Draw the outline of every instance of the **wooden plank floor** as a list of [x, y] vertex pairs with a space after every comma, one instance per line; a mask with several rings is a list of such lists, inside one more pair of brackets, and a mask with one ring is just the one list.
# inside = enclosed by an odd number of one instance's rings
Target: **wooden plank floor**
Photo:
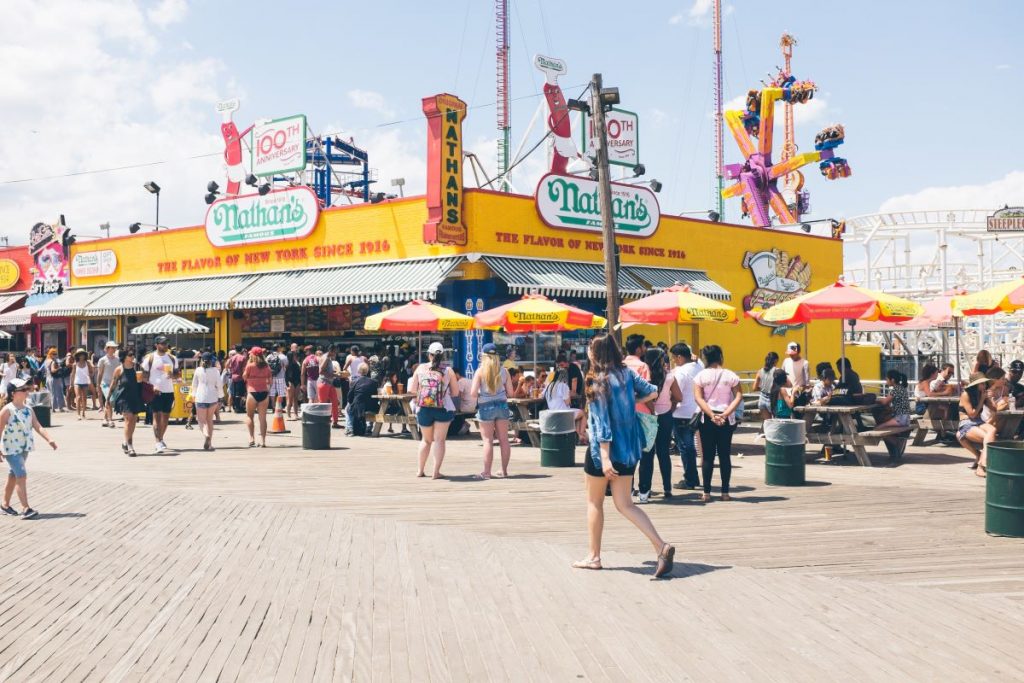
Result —
[[[646, 680], [685, 679], [740, 680], [1024, 680], [1018, 647], [1024, 623], [1024, 540], [988, 538], [983, 527], [983, 481], [971, 475], [960, 451], [944, 448], [909, 449], [906, 464], [896, 469], [809, 465], [810, 487], [765, 488], [761, 450], [741, 435], [734, 473], [735, 502], [700, 505], [691, 493], [645, 507], [661, 532], [680, 548], [671, 580], [650, 581], [654, 557], [648, 543], [608, 505], [603, 572], [579, 572], [568, 566], [586, 550], [580, 469], [541, 469], [536, 449], [515, 448], [512, 480], [475, 481], [482, 447], [473, 439], [451, 441], [442, 482], [414, 478], [415, 449], [409, 439], [334, 439], [341, 447], [328, 452], [301, 451], [298, 432], [270, 437], [273, 448], [249, 450], [243, 426], [232, 418], [217, 434], [215, 454], [198, 451], [199, 433], [172, 426], [167, 443], [192, 450], [129, 459], [119, 452], [119, 432], [59, 417], [53, 432], [62, 450], [29, 458], [31, 503], [42, 512], [39, 520], [0, 519], [0, 680]], [[140, 428], [136, 448], [148, 450], [152, 439]]]

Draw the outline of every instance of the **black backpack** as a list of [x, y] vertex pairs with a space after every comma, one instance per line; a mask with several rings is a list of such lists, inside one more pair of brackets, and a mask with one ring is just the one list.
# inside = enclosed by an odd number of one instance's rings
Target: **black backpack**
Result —
[[282, 366], [282, 362], [280, 354], [276, 353], [271, 353], [268, 358], [267, 361], [273, 375], [277, 375], [281, 370]]

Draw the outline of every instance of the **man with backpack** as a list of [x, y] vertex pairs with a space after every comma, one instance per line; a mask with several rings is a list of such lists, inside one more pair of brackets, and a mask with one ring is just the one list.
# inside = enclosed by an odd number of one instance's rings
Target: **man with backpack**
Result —
[[248, 358], [248, 354], [244, 353], [241, 345], [235, 347], [235, 355], [227, 362], [231, 380], [230, 389], [232, 405], [234, 413], [241, 413], [245, 411], [244, 406], [247, 394], [243, 374]]
[[301, 383], [305, 388], [308, 402], [318, 402], [317, 389], [317, 381], [319, 374], [320, 361], [312, 345], [307, 345], [304, 349], [305, 355], [301, 367]]
[[155, 341], [156, 350], [145, 357], [140, 367], [144, 375], [144, 380], [152, 386], [153, 397], [149, 405], [152, 413], [152, 424], [156, 442], [155, 453], [163, 453], [167, 448], [164, 439], [174, 402], [174, 380], [178, 372], [177, 359], [169, 352], [166, 336], [157, 336]]
[[276, 350], [267, 355], [267, 362], [272, 374], [269, 390], [270, 404], [268, 405], [276, 410], [279, 402], [282, 409], [287, 396], [287, 387], [285, 375], [288, 363], [284, 343], [278, 343], [275, 348]]

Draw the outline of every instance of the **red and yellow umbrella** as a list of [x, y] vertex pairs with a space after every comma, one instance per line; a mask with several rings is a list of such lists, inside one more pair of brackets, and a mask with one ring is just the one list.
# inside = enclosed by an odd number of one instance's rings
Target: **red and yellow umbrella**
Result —
[[905, 299], [838, 281], [824, 288], [804, 294], [766, 309], [759, 316], [766, 322], [785, 324], [797, 324], [822, 319], [861, 320], [897, 322], [911, 319], [923, 313], [921, 305]]
[[1018, 278], [975, 293], [953, 298], [953, 310], [959, 315], [970, 316], [991, 315], [1004, 312], [1011, 312], [1024, 308], [1024, 278]]
[[[762, 321], [783, 324], [798, 324], [818, 320], [858, 320], [896, 322], [913, 319], [923, 313], [922, 305], [901, 298], [838, 281], [826, 287], [807, 293], [768, 308], [757, 314]], [[845, 360], [845, 329], [841, 335], [841, 357]], [[845, 380], [845, 362], [841, 379]]]
[[478, 313], [475, 317], [476, 326], [483, 329], [494, 330], [502, 329], [508, 332], [533, 332], [533, 359], [534, 371], [537, 372], [537, 332], [552, 332], [585, 329], [600, 329], [607, 326], [607, 320], [601, 316], [549, 299], [541, 294], [527, 294], [517, 301]]
[[585, 329], [601, 329], [607, 325], [607, 320], [601, 316], [549, 299], [541, 294], [527, 294], [517, 301], [478, 313], [475, 317], [476, 326], [483, 329], [494, 330], [503, 329], [508, 332], [550, 332]]
[[369, 316], [364, 323], [364, 329], [371, 331], [414, 332], [451, 331], [465, 331], [473, 328], [474, 322], [472, 317], [440, 306], [430, 302], [419, 300], [414, 300], [401, 306]]
[[705, 321], [730, 322], [737, 322], [736, 310], [733, 306], [690, 291], [689, 285], [676, 285], [663, 291], [623, 305], [620, 310], [620, 320], [625, 323], [643, 323], [652, 324], [701, 322]]

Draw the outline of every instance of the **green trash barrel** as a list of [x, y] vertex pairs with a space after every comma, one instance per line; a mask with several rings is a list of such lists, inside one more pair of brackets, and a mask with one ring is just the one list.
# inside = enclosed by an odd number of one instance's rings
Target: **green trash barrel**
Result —
[[765, 434], [766, 438], [765, 453], [765, 484], [773, 486], [802, 486], [806, 483], [805, 468], [805, 424], [803, 420], [779, 420], [765, 420]]
[[1024, 442], [1012, 441], [997, 441], [988, 444], [987, 463], [985, 509], [985, 531], [990, 534], [1013, 537], [1024, 537]]
[[575, 467], [575, 451], [577, 435], [574, 431], [569, 433], [555, 434], [541, 433], [540, 437], [541, 447], [541, 459], [540, 463], [542, 467]]

